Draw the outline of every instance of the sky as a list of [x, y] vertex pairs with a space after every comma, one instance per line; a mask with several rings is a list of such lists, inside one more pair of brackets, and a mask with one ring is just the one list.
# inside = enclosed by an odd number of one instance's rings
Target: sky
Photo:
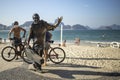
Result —
[[0, 0], [0, 24], [3, 24], [8, 26], [12, 24], [14, 21], [18, 21], [20, 25], [27, 21], [32, 21], [32, 16], [34, 13], [38, 13], [40, 16], [40, 18], [48, 22], [49, 23], [54, 23], [55, 19], [56, 19], [61, 16], [63, 16], [63, 21], [65, 25], [71, 25], [71, 26], [76, 24], [80, 24], [85, 26], [89, 26], [92, 28], [96, 28], [101, 26], [108, 25], [116, 24], [120, 25], [120, 0]]

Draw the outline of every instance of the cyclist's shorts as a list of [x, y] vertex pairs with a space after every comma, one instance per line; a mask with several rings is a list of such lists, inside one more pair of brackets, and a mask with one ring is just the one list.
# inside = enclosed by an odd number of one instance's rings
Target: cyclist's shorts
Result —
[[22, 44], [21, 38], [18, 38], [14, 37], [13, 44], [13, 45], [18, 46]]

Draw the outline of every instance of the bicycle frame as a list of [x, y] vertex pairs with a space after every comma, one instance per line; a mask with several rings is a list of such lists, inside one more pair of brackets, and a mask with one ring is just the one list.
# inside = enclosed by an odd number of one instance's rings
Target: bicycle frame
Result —
[[[57, 64], [61, 63], [61, 62], [63, 62], [66, 56], [65, 54], [65, 51], [62, 48], [59, 47], [51, 47], [51, 46], [49, 46], [49, 51], [48, 51], [48, 59], [54, 63]], [[28, 49], [28, 51], [23, 51], [22, 57], [23, 56], [23, 59], [24, 61], [30, 64], [32, 63], [33, 59], [32, 56], [35, 56], [33, 54], [37, 55], [37, 57], [40, 57], [40, 55], [41, 53], [39, 54], [39, 53], [37, 54], [35, 51], [35, 50], [33, 50], [33, 48], [29, 47], [29, 45], [27, 45], [24, 50]], [[31, 53], [31, 58], [28, 57], [27, 55], [30, 55], [28, 53]], [[39, 52], [44, 49], [42, 46], [41, 49], [38, 51]], [[54, 61], [54, 60], [59, 60], [59, 61]], [[43, 51], [42, 51], [42, 55], [43, 55]], [[38, 58], [38, 60], [41, 60]], [[61, 56], [61, 54], [63, 55]], [[29, 52], [29, 51], [31, 51]], [[41, 57], [42, 58], [42, 56]], [[33, 46], [34, 47], [34, 46]], [[37, 47], [37, 46], [36, 46]], [[58, 52], [59, 51], [59, 52]], [[26, 55], [27, 54], [27, 55]], [[24, 55], [25, 55], [25, 56]], [[39, 56], [38, 55], [39, 55]], [[32, 59], [31, 58], [32, 58]]]
[[[18, 43], [16, 46], [14, 42], [13, 43], [14, 39], [14, 38], [10, 38], [11, 46], [14, 47], [16, 51], [16, 52], [21, 52], [23, 51], [26, 44], [26, 39], [23, 41], [24, 38], [21, 38], [21, 43]], [[18, 50], [18, 49], [15, 48], [17, 48], [20, 47], [19, 48], [19, 51]]]
[[[57, 60], [58, 58], [58, 54], [53, 50], [55, 54], [56, 55], [48, 55], [51, 56], [56, 56]], [[52, 50], [53, 49], [50, 45], [50, 50]]]

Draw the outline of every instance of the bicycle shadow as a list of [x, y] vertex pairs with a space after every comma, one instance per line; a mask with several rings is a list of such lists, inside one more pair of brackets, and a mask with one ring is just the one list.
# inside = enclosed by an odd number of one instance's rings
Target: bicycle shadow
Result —
[[24, 62], [22, 58], [18, 58], [17, 60], [15, 59], [14, 58], [13, 62]]

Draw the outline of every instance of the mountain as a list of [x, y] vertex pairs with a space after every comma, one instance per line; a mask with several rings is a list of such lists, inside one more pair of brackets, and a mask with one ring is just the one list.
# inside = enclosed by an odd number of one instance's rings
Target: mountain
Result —
[[74, 26], [68, 25], [64, 25], [63, 21], [62, 24], [59, 25], [56, 29], [56, 30], [60, 30], [61, 29], [61, 25], [63, 25], [63, 30], [90, 30], [92, 29], [88, 26], [84, 26], [79, 24], [72, 25]]
[[[60, 24], [55, 30], [61, 30], [61, 24], [63, 26], [63, 30], [89, 30], [92, 29], [88, 26], [84, 26], [79, 24], [72, 25], [74, 26], [69, 25], [65, 25], [62, 21]], [[29, 30], [29, 29], [33, 21], [27, 21], [21, 25], [19, 25], [27, 30]], [[57, 22], [58, 20], [59, 19], [55, 19], [54, 23], [49, 23], [52, 24], [53, 24]], [[12, 25], [11, 25], [7, 27], [7, 29], [11, 29]], [[0, 28], [4, 28], [3, 29], [5, 28], [1, 27]]]
[[[71, 30], [71, 26], [69, 25], [63, 25], [63, 30]], [[54, 30], [61, 30], [61, 25], [60, 25]]]
[[101, 30], [120, 30], [120, 25], [112, 24], [114, 25], [106, 26], [101, 26], [98, 28], [96, 29]]
[[29, 29], [33, 21], [27, 21], [21, 25], [19, 25], [27, 30], [29, 30]]
[[31, 26], [31, 25], [33, 21], [27, 21], [21, 25], [19, 25], [23, 27], [27, 27]]
[[[62, 28], [59, 26], [63, 25], [63, 30], [90, 30], [92, 29], [88, 26], [84, 26], [79, 24], [72, 25], [74, 26], [69, 25], [65, 25], [62, 21], [61, 24], [54, 30], [60, 30]], [[57, 19], [55, 19], [55, 24], [57, 21]]]
[[71, 30], [73, 28], [69, 25], [64, 25], [63, 28], [65, 30]]
[[74, 30], [90, 30], [91, 28], [87, 26], [85, 26], [78, 24], [76, 24], [71, 27], [73, 31]]
[[7, 26], [2, 24], [0, 24], [0, 30], [6, 30], [7, 28]]
[[[63, 26], [63, 30], [91, 30], [93, 29], [88, 26], [80, 25], [81, 24], [77, 24], [70, 26], [72, 25], [65, 25], [62, 21], [61, 23], [55, 30], [60, 30], [61, 29], [61, 25]], [[114, 24], [113, 25], [105, 26], [101, 26], [95, 30], [120, 30], [120, 25]], [[31, 25], [33, 21], [27, 21], [21, 25], [19, 25], [27, 30], [29, 30], [30, 26]], [[1, 24], [0, 25], [0, 30], [8, 30], [12, 28], [12, 25], [8, 26]], [[57, 21], [56, 19], [55, 21]], [[53, 24], [52, 22], [51, 24]]]

